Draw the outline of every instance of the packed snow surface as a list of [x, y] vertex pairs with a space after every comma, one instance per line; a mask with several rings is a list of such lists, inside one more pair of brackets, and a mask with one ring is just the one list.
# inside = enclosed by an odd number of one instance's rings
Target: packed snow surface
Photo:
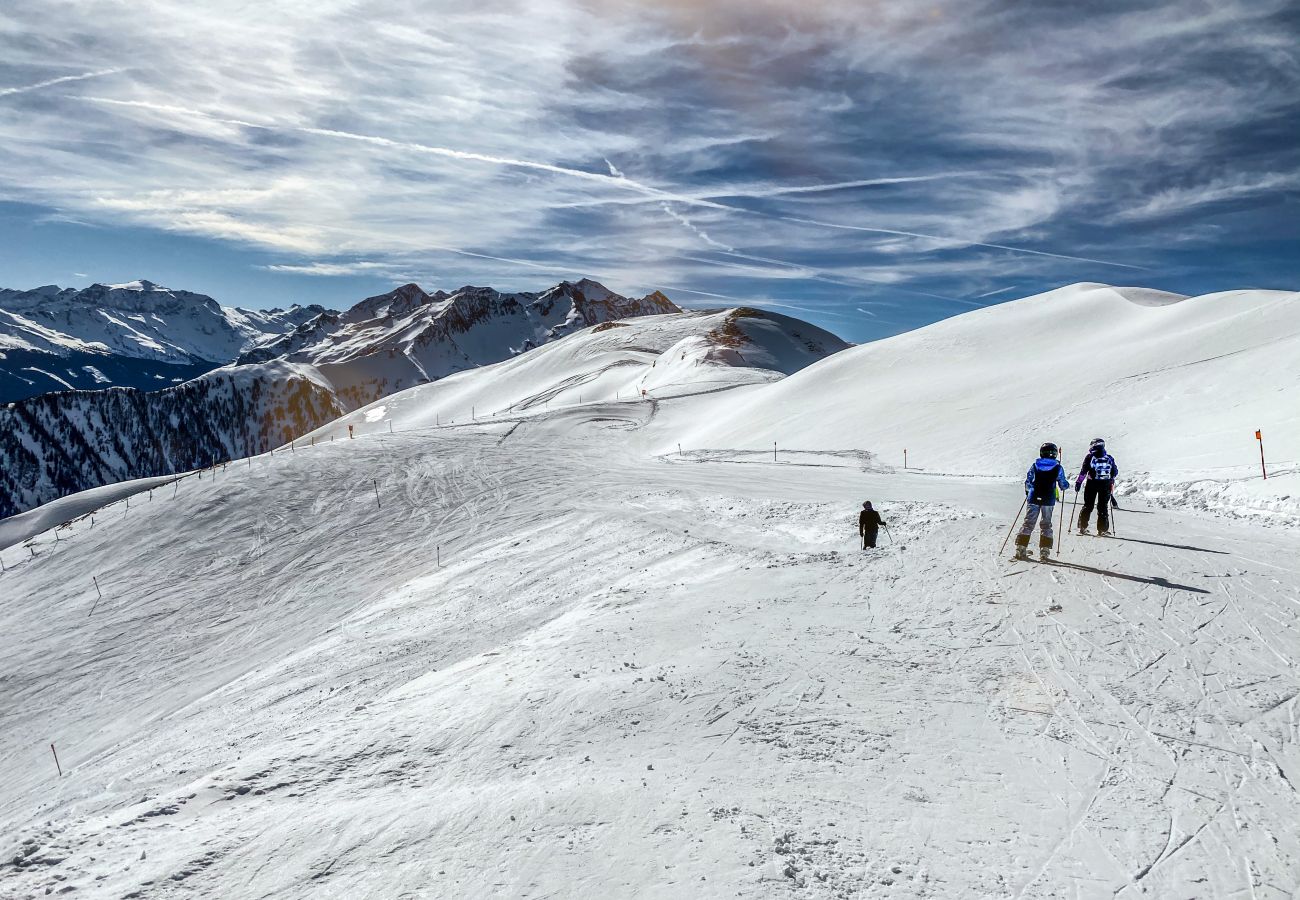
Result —
[[[649, 321], [635, 351], [568, 338], [510, 361], [389, 397], [281, 450], [136, 493], [62, 528], [1, 551], [0, 704], [0, 897], [42, 896], [72, 887], [80, 897], [208, 897], [1291, 897], [1300, 881], [1300, 530], [1126, 496], [1113, 539], [1064, 535], [1056, 563], [1011, 563], [998, 551], [1022, 497], [1017, 478], [1048, 424], [1058, 442], [1080, 444], [1101, 427], [1121, 460], [1145, 452], [1128, 440], [1198, 427], [1176, 379], [1138, 380], [1131, 397], [1149, 416], [1096, 424], [1090, 400], [1019, 437], [970, 433], [954, 470], [905, 471], [855, 426], [808, 418], [772, 451], [772, 423], [815, 401], [851, 420], [891, 358], [851, 349], [786, 377], [700, 360], [653, 387], [678, 340]], [[1287, 360], [1219, 322], [1263, 383], [1290, 378]], [[854, 524], [862, 499], [872, 499], [890, 526], [877, 551], [861, 551]], [[1282, 421], [1282, 411], [1205, 384], [1206, 415], [1250, 404]], [[969, 390], [929, 418], [944, 430], [985, 387], [972, 379]], [[883, 409], [882, 429], [911, 415], [912, 394]], [[1006, 380], [1043, 388], [1012, 356], [1002, 359]], [[1265, 312], [1257, 322], [1282, 344], [1289, 319]], [[1134, 308], [1157, 316], [1185, 306], [1146, 297]], [[754, 411], [755, 434], [729, 431], [743, 408]], [[1165, 392], [1182, 413], [1163, 412], [1144, 388]], [[823, 372], [822, 395], [789, 387]], [[1142, 477], [1174, 477], [1183, 455]], [[855, 356], [866, 361], [854, 379], [839, 363]], [[1153, 342], [1157, 364], [1182, 358]], [[718, 437], [675, 448], [682, 434]]]

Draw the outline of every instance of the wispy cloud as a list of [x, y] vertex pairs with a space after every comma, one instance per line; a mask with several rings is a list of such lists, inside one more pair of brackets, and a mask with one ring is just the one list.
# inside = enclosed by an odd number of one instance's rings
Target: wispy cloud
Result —
[[[865, 321], [859, 310], [899, 302], [899, 319], [932, 317], [1068, 281], [1124, 277], [1176, 288], [1228, 252], [1257, 265], [1249, 249], [1260, 235], [1297, 236], [1283, 212], [1299, 192], [1300, 151], [1292, 135], [1300, 109], [1299, 27], [1287, 0], [1174, 0], [1042, 10], [1003, 0], [789, 4], [507, 0], [413, 17], [404, 0], [340, 0], [272, 5], [250, 20], [236, 1], [138, 0], [104, 16], [97, 0], [33, 0], [6, 10], [6, 81], [0, 92], [0, 198], [31, 205], [56, 220], [169, 232], [247, 249], [250, 268], [268, 279], [421, 276], [452, 287], [469, 282], [534, 288], [539, 277], [593, 275], [620, 289], [662, 284], [703, 299], [757, 298]], [[50, 60], [95, 59], [97, 69], [67, 75]]]

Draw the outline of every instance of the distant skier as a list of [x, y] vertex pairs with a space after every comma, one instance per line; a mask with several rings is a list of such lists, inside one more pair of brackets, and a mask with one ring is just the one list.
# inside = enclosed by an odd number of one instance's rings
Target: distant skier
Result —
[[879, 529], [885, 523], [878, 512], [874, 510], [871, 501], [864, 501], [862, 510], [859, 517], [860, 534], [863, 541], [863, 549], [875, 548]]
[[1056, 499], [1056, 488], [1068, 490], [1070, 483], [1058, 459], [1059, 451], [1055, 443], [1047, 442], [1041, 445], [1039, 458], [1029, 468], [1025, 482], [1027, 497], [1027, 507], [1024, 520], [1016, 539], [1016, 559], [1029, 559], [1028, 546], [1035, 524], [1040, 524], [1040, 559], [1048, 560], [1054, 543], [1052, 522]]
[[1085, 457], [1075, 484], [1076, 494], [1086, 481], [1084, 491], [1084, 504], [1078, 520], [1079, 534], [1087, 533], [1089, 518], [1095, 506], [1097, 511], [1098, 536], [1104, 536], [1110, 534], [1110, 505], [1114, 500], [1112, 493], [1114, 482], [1119, 470], [1116, 461], [1106, 450], [1104, 439], [1096, 438], [1091, 442], [1089, 452]]

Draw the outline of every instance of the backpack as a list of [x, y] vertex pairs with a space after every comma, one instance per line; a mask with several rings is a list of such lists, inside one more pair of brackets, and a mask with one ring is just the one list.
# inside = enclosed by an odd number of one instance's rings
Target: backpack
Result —
[[1095, 457], [1091, 460], [1090, 465], [1092, 476], [1095, 480], [1110, 481], [1113, 477], [1113, 458], [1108, 455], [1099, 457]]

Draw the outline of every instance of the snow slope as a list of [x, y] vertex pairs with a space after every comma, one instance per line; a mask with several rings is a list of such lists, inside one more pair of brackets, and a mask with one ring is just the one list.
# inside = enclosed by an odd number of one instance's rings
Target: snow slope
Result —
[[[1103, 436], [1119, 461], [1128, 490], [1142, 489], [1169, 502], [1197, 502], [1220, 509], [1253, 509], [1300, 524], [1300, 416], [1294, 399], [1300, 395], [1300, 294], [1273, 291], [1238, 291], [1187, 298], [1147, 290], [1082, 284], [968, 313], [919, 330], [840, 353], [767, 388], [721, 399], [710, 413], [693, 417], [665, 437], [662, 452], [677, 446], [758, 450], [772, 447], [873, 451], [881, 459], [901, 467], [905, 447], [910, 465], [929, 471], [1002, 476], [1023, 473], [1044, 439], [1061, 443], [1075, 472], [1092, 437]], [[1263, 429], [1278, 478], [1260, 484], [1256, 429]]]
[[[1295, 534], [1182, 513], [1134, 508], [1115, 541], [1068, 539], [1059, 566], [1008, 565], [995, 552], [1019, 497], [1012, 482], [863, 471], [856, 456], [822, 455], [819, 465], [710, 462], [645, 454], [655, 403], [625, 400], [539, 412], [512, 421], [371, 434], [257, 458], [111, 508], [33, 546], [0, 552], [5, 690], [0, 696], [0, 737], [7, 768], [0, 795], [0, 895], [22, 897], [73, 886], [78, 896], [823, 897], [1285, 896], [1300, 879], [1299, 629]], [[865, 494], [883, 508], [894, 543], [868, 555], [856, 548], [854, 509]], [[659, 400], [661, 415], [698, 399]]]
[[[599, 325], [498, 364], [455, 374], [436, 382], [386, 396], [315, 431], [299, 440], [345, 435], [350, 425], [354, 434], [433, 425], [506, 415], [534, 413], [565, 406], [642, 398], [652, 400], [725, 391], [743, 386], [772, 383], [850, 346], [835, 335], [792, 317], [745, 308], [645, 316]], [[321, 366], [327, 377], [331, 367]]]
[[[882, 461], [844, 420], [811, 416], [769, 456], [766, 433], [733, 432], [737, 410], [765, 429], [811, 402], [852, 413], [891, 358], [850, 349], [820, 362], [786, 324], [730, 311], [598, 326], [513, 359], [385, 398], [285, 447], [125, 499], [0, 552], [0, 755], [0, 896], [28, 897], [69, 888], [87, 897], [966, 897], [1291, 897], [1300, 877], [1300, 530], [1125, 499], [1115, 540], [1065, 535], [1054, 564], [1012, 563], [998, 552], [1021, 498], [1018, 473], [906, 471]], [[1271, 384], [1291, 371], [1264, 333], [1284, 344], [1286, 319], [1265, 297], [1257, 306], [1198, 313]], [[929, 392], [932, 429], [968, 414], [984, 358], [966, 356], [970, 392]], [[960, 328], [929, 342], [932, 358], [891, 357], [917, 373], [953, 366], [965, 349]], [[862, 552], [853, 529], [861, 499], [872, 498], [890, 525], [877, 552]], [[1076, 291], [1121, 316], [1115, 297], [1154, 315], [1184, 307], [1160, 295]], [[1183, 381], [1139, 378], [1128, 398], [1153, 412]], [[1038, 297], [1012, 306], [1048, 343], [1057, 322]], [[1166, 319], [1155, 363], [1177, 362], [1188, 331]], [[979, 431], [961, 437], [979, 454], [1005, 438]], [[850, 356], [864, 364], [838, 381], [823, 371]], [[910, 394], [882, 410], [897, 421], [912, 415]], [[824, 395], [783, 391], [814, 374]], [[676, 451], [675, 437], [723, 435]], [[772, 366], [722, 365], [734, 353]], [[1190, 432], [1197, 420], [1169, 416], [1168, 426]], [[1060, 422], [1087, 435], [1093, 422]]]

